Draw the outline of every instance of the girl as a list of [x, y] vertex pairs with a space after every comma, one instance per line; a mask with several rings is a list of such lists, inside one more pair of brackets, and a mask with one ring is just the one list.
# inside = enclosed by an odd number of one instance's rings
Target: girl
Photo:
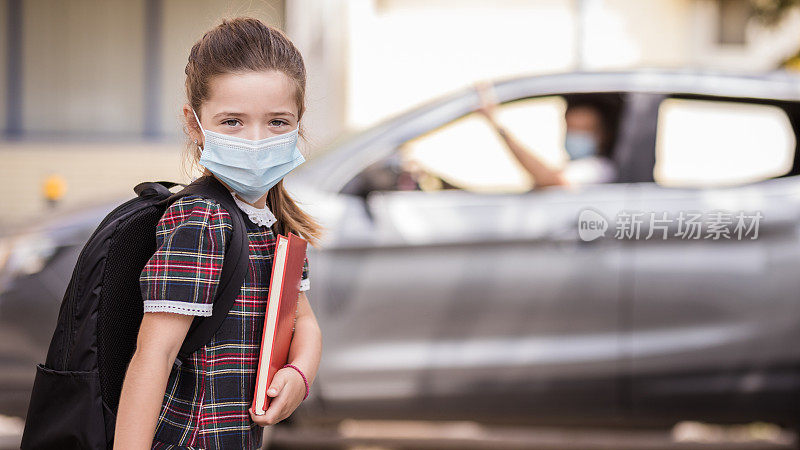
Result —
[[273, 397], [265, 415], [255, 415], [251, 408], [276, 236], [273, 225], [284, 234], [292, 231], [316, 246], [322, 228], [298, 207], [284, 188], [282, 177], [305, 160], [295, 146], [304, 106], [306, 76], [302, 56], [282, 32], [251, 18], [225, 19], [193, 45], [185, 71], [188, 102], [182, 109], [190, 144], [189, 162], [204, 167], [204, 174], [217, 177], [230, 191], [246, 217], [250, 259], [247, 277], [231, 310], [212, 340], [185, 360], [175, 359], [195, 315], [210, 316], [225, 249], [232, 232], [231, 215], [215, 201], [194, 195], [177, 200], [166, 211], [157, 225], [158, 249], [145, 266], [140, 278], [145, 312], [139, 332], [136, 350], [128, 367], [121, 394], [115, 432], [114, 449], [178, 448], [229, 449], [254, 449], [262, 447], [263, 427], [279, 422], [290, 415], [306, 397], [315, 376], [321, 355], [321, 333], [305, 292], [309, 287], [307, 257], [304, 264], [294, 333], [287, 366], [277, 372], [266, 395]]

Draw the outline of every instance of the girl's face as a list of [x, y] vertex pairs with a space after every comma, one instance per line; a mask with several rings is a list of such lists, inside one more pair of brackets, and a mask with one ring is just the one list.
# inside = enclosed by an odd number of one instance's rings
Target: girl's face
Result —
[[[298, 122], [298, 111], [294, 95], [295, 88], [288, 77], [280, 71], [250, 71], [246, 72], [222, 74], [212, 77], [209, 84], [209, 97], [202, 104], [197, 112], [204, 129], [252, 140], [258, 140], [286, 133], [296, 129]], [[191, 108], [188, 104], [183, 109], [189, 123], [194, 123], [194, 138], [203, 146], [203, 135], [196, 123]]]

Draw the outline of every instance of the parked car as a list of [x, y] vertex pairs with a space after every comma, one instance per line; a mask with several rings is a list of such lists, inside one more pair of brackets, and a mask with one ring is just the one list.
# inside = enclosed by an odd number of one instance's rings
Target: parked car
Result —
[[[311, 289], [307, 292], [324, 334], [322, 362], [310, 396], [292, 417], [293, 422], [330, 424], [344, 418], [469, 419], [492, 423], [665, 425], [691, 419], [719, 422], [770, 421], [795, 427], [800, 411], [800, 300], [800, 155], [800, 77], [785, 73], [750, 75], [678, 71], [634, 71], [518, 77], [494, 82], [501, 118], [525, 143], [554, 162], [562, 161], [564, 99], [578, 94], [596, 97], [613, 106], [615, 143], [611, 155], [620, 172], [616, 183], [536, 189], [477, 113], [478, 94], [470, 87], [413, 109], [329, 146], [285, 178], [288, 190], [328, 229], [323, 248], [309, 248]], [[5, 237], [8, 256], [0, 274], [0, 362], [0, 407], [23, 415], [36, 364], [44, 358], [65, 286], [83, 240], [120, 199], [67, 225], [62, 219], [23, 237]], [[589, 242], [579, 238], [577, 217], [588, 208], [610, 221], [621, 212], [744, 211], [763, 215], [756, 239], [685, 239], [671, 233], [666, 239], [605, 235]], [[411, 184], [404, 163], [415, 169]]]

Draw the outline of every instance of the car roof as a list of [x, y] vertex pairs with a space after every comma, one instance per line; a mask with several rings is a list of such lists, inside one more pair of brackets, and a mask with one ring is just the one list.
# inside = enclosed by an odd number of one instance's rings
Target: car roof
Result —
[[746, 72], [718, 71], [691, 69], [637, 69], [639, 70], [594, 72], [575, 72], [528, 76], [519, 76], [495, 81], [495, 90], [527, 88], [526, 96], [539, 91], [542, 94], [559, 93], [602, 92], [632, 92], [686, 94], [738, 98], [752, 98], [772, 100], [800, 101], [800, 73], [781, 70], [766, 72]]
[[[505, 102], [528, 97], [580, 93], [623, 92], [658, 93], [676, 95], [693, 95], [737, 99], [760, 99], [772, 101], [800, 101], [800, 74], [783, 70], [768, 72], [740, 72], [698, 69], [637, 69], [621, 71], [585, 71], [523, 75], [491, 80], [498, 102]], [[298, 168], [290, 183], [307, 184], [328, 191], [337, 191], [342, 185], [342, 179], [352, 175], [353, 171], [367, 163], [362, 156], [367, 153], [369, 159], [377, 160], [386, 153], [384, 146], [412, 138], [475, 109], [478, 99], [473, 87], [467, 86], [395, 115], [365, 129], [341, 137], [316, 153], [305, 165]], [[366, 146], [370, 147], [369, 152], [364, 152]]]

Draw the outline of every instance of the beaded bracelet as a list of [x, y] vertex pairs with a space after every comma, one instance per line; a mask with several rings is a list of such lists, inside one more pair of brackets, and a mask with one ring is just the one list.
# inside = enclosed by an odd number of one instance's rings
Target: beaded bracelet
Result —
[[306, 399], [309, 394], [310, 390], [306, 377], [300, 369], [292, 364], [286, 364], [282, 367], [290, 367], [296, 370], [302, 377], [304, 381], [306, 389], [306, 393], [303, 399], [304, 400]]

